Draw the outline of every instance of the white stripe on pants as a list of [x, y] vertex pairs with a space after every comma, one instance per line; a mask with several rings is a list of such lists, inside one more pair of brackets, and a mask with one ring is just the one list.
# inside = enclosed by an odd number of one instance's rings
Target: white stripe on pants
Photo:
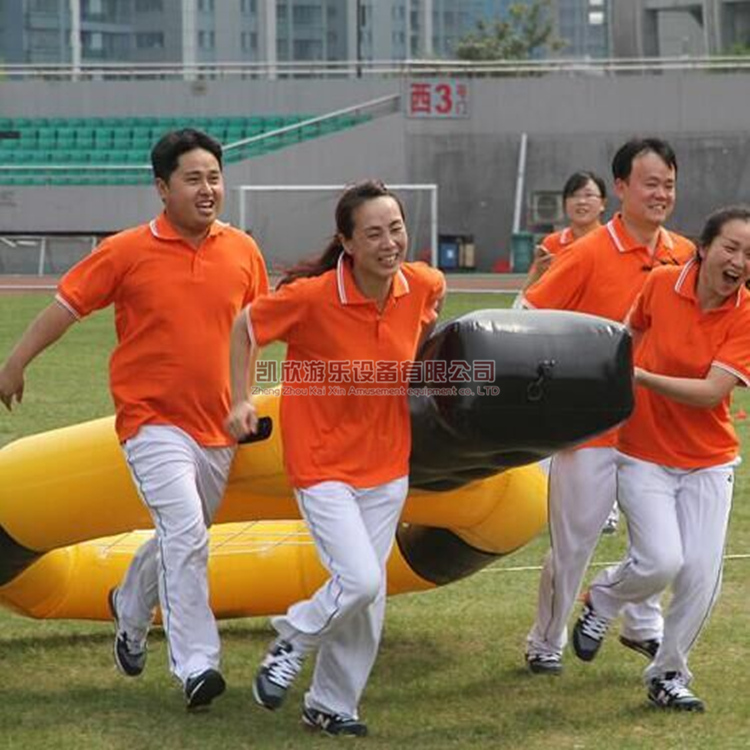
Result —
[[141, 428], [137, 435], [125, 442], [123, 447], [136, 487], [154, 522], [155, 535], [141, 546], [134, 556], [119, 590], [117, 601], [121, 625], [129, 635], [139, 640], [145, 638], [156, 606], [160, 602], [163, 622], [169, 647], [171, 672], [184, 683], [187, 678], [208, 668], [218, 668], [220, 653], [218, 630], [210, 608], [207, 577], [208, 543], [207, 530], [222, 498], [235, 448], [204, 448], [178, 427], [149, 425]]
[[[601, 534], [602, 528], [613, 506], [617, 494], [616, 451], [612, 448], [601, 447], [562, 451], [553, 456], [549, 475], [549, 526], [551, 546], [545, 560], [540, 580], [536, 621], [527, 637], [528, 653], [561, 655], [567, 639], [567, 623], [580, 590], [584, 575]], [[623, 635], [636, 640], [660, 639], [663, 624], [657, 595], [651, 599], [628, 607], [624, 612]]]
[[665, 621], [662, 645], [655, 659], [645, 671], [646, 680], [672, 672], [679, 672], [688, 682], [692, 677], [687, 664], [688, 655], [709, 615], [720, 589], [723, 553], [734, 485], [734, 469], [727, 465], [692, 471], [669, 468], [620, 454], [619, 482], [621, 509], [628, 519], [630, 546], [624, 561], [598, 574], [590, 590], [593, 608], [606, 617], [615, 617], [625, 603], [638, 601], [661, 591], [671, 584], [673, 595]]
[[356, 718], [358, 704], [377, 654], [384, 618], [386, 590], [386, 565], [408, 489], [408, 477], [402, 477], [374, 488], [356, 489], [342, 482], [330, 481], [295, 491], [300, 510], [308, 526], [321, 561], [332, 576], [310, 599], [294, 604], [284, 616], [273, 618], [272, 623], [279, 635], [304, 653], [318, 649], [312, 685], [305, 698], [306, 705], [330, 713]]

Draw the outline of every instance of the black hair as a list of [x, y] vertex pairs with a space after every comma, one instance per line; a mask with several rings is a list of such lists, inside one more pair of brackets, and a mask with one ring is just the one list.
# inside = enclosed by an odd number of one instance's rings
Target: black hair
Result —
[[590, 171], [582, 170], [574, 173], [568, 178], [563, 188], [563, 200], [566, 200], [579, 190], [586, 186], [589, 181], [593, 181], [599, 190], [601, 198], [605, 200], [607, 196], [606, 186], [604, 180], [596, 174]]
[[634, 159], [648, 153], [656, 153], [668, 167], [673, 168], [677, 173], [677, 164], [676, 155], [670, 144], [664, 140], [657, 138], [632, 138], [617, 150], [612, 162], [612, 172], [615, 180], [627, 180], [631, 173]]
[[390, 197], [397, 203], [402, 217], [405, 221], [405, 213], [403, 205], [399, 197], [388, 189], [381, 181], [373, 180], [367, 180], [355, 184], [345, 190], [339, 199], [335, 211], [336, 233], [331, 239], [321, 255], [311, 260], [302, 261], [286, 271], [278, 286], [286, 284], [298, 278], [318, 276], [336, 267], [338, 260], [345, 249], [340, 238], [351, 239], [354, 229], [354, 213], [365, 202], [382, 197]]
[[711, 213], [706, 220], [702, 230], [697, 241], [699, 247], [705, 249], [718, 237], [725, 224], [733, 220], [738, 220], [750, 222], [750, 206], [738, 205], [723, 207]]
[[222, 147], [220, 143], [204, 132], [193, 128], [186, 128], [168, 132], [160, 138], [151, 151], [151, 160], [154, 177], [159, 178], [167, 182], [178, 166], [179, 159], [183, 154], [196, 149], [204, 149], [215, 156], [221, 170], [222, 166]]

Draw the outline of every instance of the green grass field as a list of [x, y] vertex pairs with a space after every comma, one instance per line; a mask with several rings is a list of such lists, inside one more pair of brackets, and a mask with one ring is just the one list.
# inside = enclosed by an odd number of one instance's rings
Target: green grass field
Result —
[[[648, 708], [640, 676], [646, 661], [609, 639], [596, 661], [587, 665], [566, 654], [564, 674], [558, 678], [530, 675], [523, 664], [524, 638], [533, 618], [539, 565], [548, 545], [545, 534], [517, 553], [464, 581], [429, 593], [404, 595], [390, 600], [382, 649], [361, 706], [372, 733], [365, 745], [372, 748], [452, 748], [595, 749], [750, 748], [750, 583], [750, 496], [747, 467], [739, 470], [722, 597], [691, 659], [697, 693], [708, 703], [705, 715], [666, 715]], [[296, 748], [330, 747], [334, 740], [309, 736], [299, 725], [299, 708], [310, 669], [309, 664], [283, 709], [273, 715], [255, 706], [251, 694], [251, 678], [272, 634], [265, 618], [222, 622], [223, 666], [230, 690], [207, 714], [187, 715], [178, 684], [167, 674], [165, 641], [158, 630], [150, 639], [149, 663], [144, 676], [133, 681], [119, 676], [111, 662], [112, 630], [111, 625], [60, 621], [36, 622], [0, 609], [0, 748], [78, 750], [157, 748], [161, 749]], [[28, 372], [25, 403], [11, 414], [0, 413], [0, 447], [16, 438], [111, 413], [106, 384], [107, 357], [113, 341], [111, 315], [102, 313], [74, 328], [63, 341], [34, 363]], [[16, 337], [49, 298], [38, 295], [0, 297], [0, 359], [4, 358]], [[471, 309], [504, 305], [508, 296], [452, 294], [443, 316], [451, 317]], [[619, 559], [626, 541], [623, 531], [602, 541], [595, 557], [597, 563]], [[750, 409], [750, 399], [741, 393], [735, 406]], [[737, 422], [747, 446], [747, 421]]]

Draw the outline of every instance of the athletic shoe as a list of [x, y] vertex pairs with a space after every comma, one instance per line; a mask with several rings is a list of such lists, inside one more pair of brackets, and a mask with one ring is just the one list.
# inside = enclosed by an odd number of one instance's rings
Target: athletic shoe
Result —
[[681, 711], [702, 712], [706, 709], [703, 701], [693, 694], [684, 683], [682, 676], [676, 672], [668, 672], [661, 678], [654, 678], [649, 682], [648, 697], [649, 701], [658, 708]]
[[222, 694], [226, 688], [226, 684], [224, 678], [217, 670], [210, 668], [188, 678], [185, 684], [184, 690], [187, 703], [188, 710], [209, 706], [213, 700]]
[[116, 631], [114, 646], [114, 661], [119, 671], [126, 676], [134, 677], [140, 675], [145, 667], [147, 653], [145, 641], [138, 641], [130, 637], [120, 625], [116, 604], [118, 589], [114, 588], [109, 591], [108, 598], [108, 606], [114, 622]]
[[620, 634], [619, 640], [622, 645], [652, 660], [655, 658], [661, 644], [660, 639], [650, 639], [642, 640], [630, 639]]
[[280, 707], [288, 689], [300, 672], [304, 662], [305, 655], [295, 650], [292, 644], [282, 639], [278, 639], [272, 645], [265, 657], [253, 683], [253, 696], [258, 704], [270, 710], [274, 710]]
[[602, 529], [602, 534], [608, 535], [612, 535], [616, 533], [618, 529], [619, 517], [610, 515], [607, 519]]
[[551, 653], [527, 653], [525, 658], [529, 669], [532, 673], [539, 674], [559, 675], [563, 670], [562, 660], [560, 655]]
[[587, 595], [584, 601], [583, 610], [573, 629], [572, 642], [575, 653], [580, 659], [588, 662], [594, 659], [603, 641], [610, 623], [609, 620], [597, 614], [593, 608]]
[[343, 717], [338, 715], [328, 713], [309, 707], [304, 707], [302, 715], [302, 721], [308, 728], [319, 731], [329, 736], [341, 736], [364, 737], [369, 733], [366, 724], [356, 719]]

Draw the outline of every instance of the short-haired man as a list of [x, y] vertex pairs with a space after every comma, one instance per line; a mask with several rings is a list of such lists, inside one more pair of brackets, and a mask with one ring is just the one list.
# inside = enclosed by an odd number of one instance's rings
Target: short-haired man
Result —
[[[549, 271], [524, 293], [524, 307], [575, 311], [623, 321], [652, 268], [664, 264], [683, 264], [696, 252], [692, 242], [663, 228], [674, 207], [677, 166], [675, 154], [668, 142], [655, 138], [631, 139], [618, 150], [612, 164], [615, 193], [622, 207], [610, 222], [579, 239], [556, 257]], [[527, 638], [526, 661], [532, 672], [553, 674], [562, 671], [562, 653], [567, 637], [567, 622], [601, 531], [616, 498], [615, 429], [578, 447], [558, 453], [552, 459], [549, 481], [549, 524], [551, 543], [540, 580], [537, 618]], [[660, 644], [663, 625], [658, 599], [654, 598], [625, 608], [621, 643], [651, 658]]]
[[269, 288], [266, 269], [258, 247], [246, 234], [217, 220], [224, 200], [221, 145], [202, 131], [186, 129], [165, 134], [151, 151], [153, 174], [164, 211], [152, 221], [109, 237], [61, 279], [55, 300], [32, 322], [0, 369], [0, 398], [9, 410], [23, 396], [25, 368], [35, 357], [63, 335], [76, 320], [113, 303], [118, 341], [110, 362], [110, 386], [116, 410], [116, 430], [136, 486], [153, 519], [156, 534], [138, 550], [120, 587], [110, 592], [109, 603], [116, 625], [115, 662], [124, 675], [136, 676], [145, 669], [146, 639], [155, 606], [159, 603], [169, 648], [170, 668], [183, 685], [188, 708], [207, 705], [226, 688], [219, 668], [220, 646], [217, 626], [209, 605], [207, 577], [208, 527], [223, 495], [235, 444], [222, 425], [229, 408], [229, 347], [231, 323], [242, 308]]

